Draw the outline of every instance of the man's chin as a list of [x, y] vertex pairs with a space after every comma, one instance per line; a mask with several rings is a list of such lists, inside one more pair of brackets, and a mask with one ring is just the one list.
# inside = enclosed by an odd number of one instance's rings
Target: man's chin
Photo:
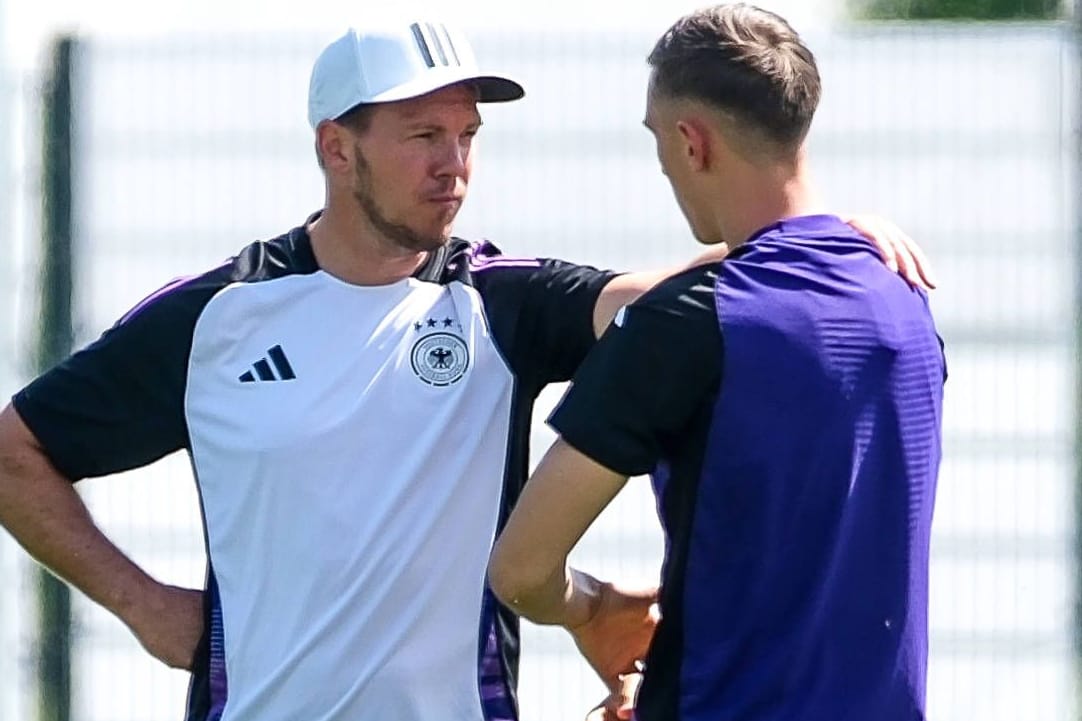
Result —
[[447, 244], [453, 235], [453, 225], [449, 223], [427, 236], [432, 238], [433, 247], [437, 248]]
[[417, 250], [426, 251], [434, 251], [446, 245], [449, 241], [451, 237], [451, 229], [449, 227], [437, 234], [420, 236], [416, 236]]

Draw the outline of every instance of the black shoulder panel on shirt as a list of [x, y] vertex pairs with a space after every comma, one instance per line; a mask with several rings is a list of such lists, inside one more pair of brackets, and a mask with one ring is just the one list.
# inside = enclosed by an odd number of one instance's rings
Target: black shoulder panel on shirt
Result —
[[629, 476], [647, 473], [687, 434], [687, 429], [705, 405], [712, 404], [721, 382], [723, 341], [714, 299], [717, 272], [714, 266], [702, 266], [674, 275], [616, 314], [616, 318], [577, 372], [572, 386], [549, 420], [553, 428], [571, 445], [605, 467]]
[[526, 384], [535, 393], [549, 383], [569, 380], [595, 342], [593, 316], [598, 297], [605, 286], [616, 274], [610, 271], [550, 258], [506, 257], [492, 243], [487, 241], [471, 246], [454, 246], [453, 273], [466, 275], [479, 292], [497, 344], [519, 381]]
[[431, 253], [425, 263], [413, 276], [424, 281], [446, 284], [456, 281], [469, 285], [473, 284], [469, 271], [470, 259], [474, 245], [468, 241], [461, 238], [453, 237], [450, 241]]
[[301, 226], [275, 239], [252, 243], [222, 265], [201, 275], [173, 280], [137, 304], [97, 340], [77, 352], [15, 394], [12, 403], [55, 467], [70, 480], [106, 475], [142, 466], [190, 444], [183, 404], [194, 328], [206, 304], [225, 287], [236, 282], [256, 282], [318, 270], [306, 232]]
[[673, 315], [694, 318], [712, 328], [716, 324], [715, 287], [718, 276], [717, 266], [708, 264], [687, 269], [668, 278], [643, 295], [634, 305], [650, 307]]
[[300, 226], [272, 240], [254, 242], [241, 250], [233, 260], [230, 280], [237, 282], [254, 282], [297, 274], [308, 274], [317, 271], [318, 267], [305, 226]]

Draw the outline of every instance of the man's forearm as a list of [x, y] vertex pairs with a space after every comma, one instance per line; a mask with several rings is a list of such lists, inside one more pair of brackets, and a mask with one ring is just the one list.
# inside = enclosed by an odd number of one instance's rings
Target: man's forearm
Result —
[[0, 416], [0, 524], [40, 563], [126, 622], [134, 606], [146, 597], [156, 583], [104, 536], [94, 523], [85, 505], [69, 481], [57, 472], [28, 438], [29, 432], [9, 406]]
[[538, 624], [563, 626], [570, 629], [588, 622], [596, 612], [600, 597], [600, 581], [575, 569], [564, 567], [536, 585], [525, 583], [520, 585], [497, 588], [497, 593], [506, 604], [518, 614]]

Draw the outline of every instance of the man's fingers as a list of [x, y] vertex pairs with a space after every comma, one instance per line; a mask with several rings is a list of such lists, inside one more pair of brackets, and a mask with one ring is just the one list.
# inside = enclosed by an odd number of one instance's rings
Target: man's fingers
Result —
[[924, 282], [915, 268], [915, 263], [910, 254], [908, 249], [904, 245], [900, 247], [897, 243], [892, 242], [892, 246], [895, 251], [895, 263], [897, 271], [912, 285], [924, 287]]
[[899, 272], [899, 262], [896, 245], [890, 235], [886, 233], [883, 229], [870, 226], [867, 219], [850, 218], [847, 222], [867, 238], [875, 243], [885, 264], [893, 271]]
[[893, 271], [901, 273], [911, 285], [932, 291], [938, 287], [938, 281], [930, 261], [919, 245], [907, 234], [896, 226], [875, 216], [843, 216], [844, 221], [874, 243], [884, 263]]
[[634, 711], [634, 706], [637, 693], [642, 681], [642, 673], [631, 673], [620, 676], [619, 690], [609, 698], [614, 702], [612, 708], [616, 718], [625, 721], [632, 719]]
[[916, 243], [907, 235], [899, 231], [892, 235], [891, 247], [895, 255], [894, 268], [912, 285], [930, 291], [936, 287], [935, 281], [930, 278], [931, 273], [927, 259]]
[[916, 266], [922, 280], [927, 289], [934, 289], [939, 285], [930, 261], [919, 245], [907, 236], [905, 238], [906, 246], [915, 261]]

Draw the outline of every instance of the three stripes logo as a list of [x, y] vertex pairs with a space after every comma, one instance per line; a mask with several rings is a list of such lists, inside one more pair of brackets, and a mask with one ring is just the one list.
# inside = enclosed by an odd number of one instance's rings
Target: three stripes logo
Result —
[[269, 381], [284, 381], [296, 379], [296, 375], [281, 346], [276, 345], [267, 351], [267, 356], [254, 363], [252, 369], [239, 376], [239, 381], [243, 383], [249, 383]]
[[429, 68], [435, 68], [437, 63], [443, 66], [461, 66], [462, 64], [447, 28], [441, 23], [413, 23], [410, 28], [424, 61]]

